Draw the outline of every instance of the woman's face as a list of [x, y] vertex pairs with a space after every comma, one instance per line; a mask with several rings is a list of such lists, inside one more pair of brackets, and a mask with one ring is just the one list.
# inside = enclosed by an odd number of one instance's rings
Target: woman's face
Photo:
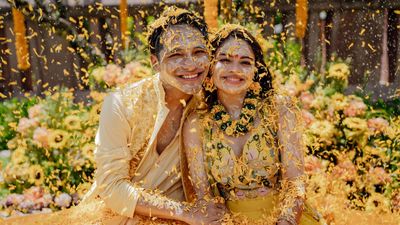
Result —
[[231, 37], [224, 42], [219, 48], [216, 52], [215, 61], [212, 67], [212, 78], [218, 90], [224, 92], [228, 94], [242, 94], [246, 93], [249, 87], [253, 82], [253, 77], [254, 79], [256, 69], [255, 64], [255, 57], [252, 49], [250, 45], [245, 41], [241, 39], [237, 38]]

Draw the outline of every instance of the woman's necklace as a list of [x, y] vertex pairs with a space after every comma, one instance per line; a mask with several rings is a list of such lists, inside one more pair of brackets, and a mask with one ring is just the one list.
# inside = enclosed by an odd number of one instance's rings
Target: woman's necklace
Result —
[[248, 91], [246, 95], [241, 112], [239, 119], [233, 120], [231, 116], [226, 111], [224, 106], [219, 102], [212, 107], [211, 112], [212, 118], [216, 123], [219, 129], [225, 132], [228, 136], [232, 136], [237, 137], [245, 134], [251, 130], [254, 126], [254, 119], [257, 113], [258, 104], [258, 100], [257, 96], [252, 91]]

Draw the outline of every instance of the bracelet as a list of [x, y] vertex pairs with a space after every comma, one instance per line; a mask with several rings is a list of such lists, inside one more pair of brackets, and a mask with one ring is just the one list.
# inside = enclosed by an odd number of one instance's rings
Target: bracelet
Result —
[[280, 218], [279, 218], [277, 222], [284, 221], [288, 222], [292, 225], [297, 225], [297, 223], [295, 219], [296, 218], [290, 217], [282, 217]]

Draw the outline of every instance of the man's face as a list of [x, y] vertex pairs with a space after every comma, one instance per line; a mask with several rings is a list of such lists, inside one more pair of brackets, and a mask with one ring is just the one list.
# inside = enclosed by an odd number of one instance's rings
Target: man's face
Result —
[[161, 50], [157, 59], [159, 65], [156, 68], [160, 74], [160, 78], [165, 88], [174, 88], [186, 94], [194, 94], [200, 90], [203, 80], [208, 72], [209, 66], [210, 65], [209, 54], [206, 41], [200, 31], [188, 25], [174, 25], [167, 28], [167, 29], [162, 35], [160, 40], [163, 47]]

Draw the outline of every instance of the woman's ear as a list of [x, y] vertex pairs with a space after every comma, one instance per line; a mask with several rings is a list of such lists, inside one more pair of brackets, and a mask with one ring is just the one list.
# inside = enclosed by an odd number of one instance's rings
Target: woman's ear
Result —
[[160, 68], [159, 60], [157, 56], [152, 54], [151, 54], [150, 58], [153, 69], [157, 72], [159, 72]]

